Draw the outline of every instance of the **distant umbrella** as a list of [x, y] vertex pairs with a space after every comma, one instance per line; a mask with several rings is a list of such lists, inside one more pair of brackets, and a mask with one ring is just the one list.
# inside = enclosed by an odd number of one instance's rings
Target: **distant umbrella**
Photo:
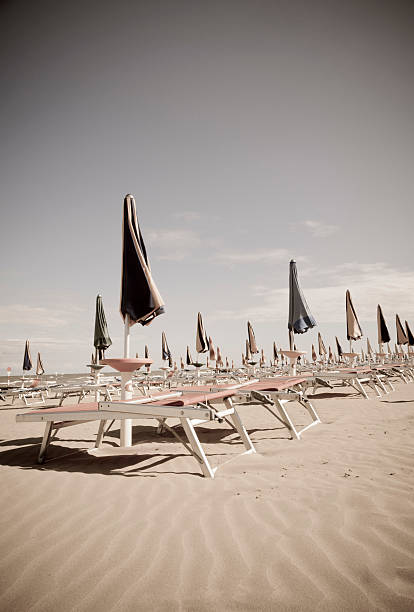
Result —
[[[310, 311], [303, 293], [299, 285], [296, 262], [291, 259], [289, 270], [289, 309], [288, 328], [292, 333], [301, 334], [306, 332], [317, 325], [316, 321]], [[292, 339], [290, 342], [292, 349], [293, 344]]]
[[365, 361], [365, 356], [363, 348], [361, 346], [361, 360], [362, 362]]
[[180, 356], [180, 368], [183, 369], [185, 368], [185, 365], [183, 361], [182, 356]]
[[227, 355], [225, 359], [226, 368], [229, 369], [229, 363]]
[[255, 336], [251, 323], [248, 320], [247, 326], [248, 330], [248, 334], [249, 346], [251, 354], [259, 353], [259, 350], [256, 343]]
[[264, 349], [261, 349], [260, 366], [263, 367], [265, 366], [265, 360]]
[[212, 339], [210, 336], [209, 341], [209, 356], [211, 361], [216, 361], [216, 354]]
[[32, 368], [32, 363], [30, 353], [29, 341], [27, 340], [26, 339], [25, 347], [23, 363], [23, 370], [26, 371], [30, 371]]
[[325, 346], [321, 335], [319, 331], [318, 333], [318, 351], [320, 356], [324, 355], [324, 357], [327, 353], [326, 348]]
[[406, 335], [398, 314], [396, 314], [396, 325], [397, 341], [397, 345], [404, 345], [408, 343], [408, 339]]
[[136, 352], [135, 357], [137, 360], [139, 357], [139, 356], [138, 352]]
[[43, 375], [45, 371], [43, 365], [40, 354], [40, 352], [38, 352], [37, 355], [37, 362], [36, 371], [36, 375]]
[[246, 360], [247, 362], [251, 361], [252, 357], [250, 349], [250, 345], [248, 340], [246, 340]]
[[276, 344], [277, 343], [273, 342], [273, 359], [276, 364], [278, 361], [278, 354]]
[[134, 197], [128, 193], [124, 200], [123, 220], [122, 273], [121, 296], [120, 311], [123, 318], [130, 326], [138, 322], [143, 325], [151, 323], [155, 317], [165, 312], [164, 303], [153, 280], [145, 246], [138, 222]]
[[197, 319], [196, 343], [196, 353], [204, 353], [208, 351], [208, 343], [205, 332], [202, 319], [201, 313], [199, 311]]
[[217, 346], [216, 352], [217, 358], [216, 365], [223, 365], [223, 362], [220, 350], [221, 349]]
[[390, 345], [391, 344], [387, 343], [387, 351], [389, 355], [392, 355], [392, 351], [391, 350]]
[[103, 306], [102, 296], [98, 295], [96, 299], [95, 324], [94, 337], [95, 356], [97, 357], [97, 361], [103, 359], [105, 350], [111, 346], [112, 341], [109, 335], [106, 318]]
[[167, 361], [167, 359], [169, 363], [169, 367], [172, 367], [173, 363], [170, 349], [169, 349], [166, 337], [165, 332], [162, 332], [162, 359], [163, 361]]
[[377, 316], [378, 338], [378, 343], [381, 348], [381, 344], [389, 343], [391, 338], [382, 312], [381, 306], [378, 303], [377, 308]]
[[333, 362], [333, 355], [332, 351], [331, 346], [329, 346], [328, 351], [328, 357], [330, 362]]
[[149, 357], [149, 352], [148, 347], [149, 346], [145, 345], [144, 354], [144, 356], [147, 360]]
[[246, 359], [244, 353], [242, 353], [241, 356], [242, 365], [246, 365]]
[[363, 335], [363, 333], [358, 320], [349, 290], [346, 290], [346, 311], [347, 333], [347, 339], [351, 341], [352, 340], [359, 340]]
[[373, 351], [370, 343], [369, 338], [367, 338], [367, 354], [371, 357], [373, 355]]
[[339, 359], [342, 356], [343, 352], [341, 346], [337, 337], [335, 337], [336, 341], [336, 343], [338, 355]]
[[405, 321], [406, 333], [406, 334], [408, 341], [409, 346], [414, 346], [414, 336], [412, 333], [407, 321]]
[[189, 366], [194, 364], [194, 362], [190, 353], [190, 350], [188, 345], [187, 344], [186, 359], [186, 364]]
[[89, 362], [93, 365], [96, 365], [96, 361], [95, 356], [92, 352], [91, 357], [91, 362]]
[[314, 345], [312, 343], [312, 359], [314, 362], [317, 361], [317, 356]]

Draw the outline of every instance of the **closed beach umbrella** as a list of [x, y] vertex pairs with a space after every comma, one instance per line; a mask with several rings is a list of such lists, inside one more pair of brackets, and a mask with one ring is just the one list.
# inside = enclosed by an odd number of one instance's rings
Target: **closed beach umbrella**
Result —
[[189, 366], [194, 364], [192, 363], [194, 363], [191, 355], [190, 352], [189, 346], [187, 344], [186, 359], [186, 364]]
[[373, 351], [368, 337], [367, 339], [367, 353], [371, 358], [373, 354]]
[[359, 340], [363, 335], [363, 333], [358, 320], [349, 290], [346, 290], [346, 311], [347, 333], [347, 339], [350, 341], [355, 340]]
[[216, 355], [217, 353], [217, 358], [216, 365], [223, 365], [223, 362], [220, 350], [220, 349], [217, 345], [217, 350]]
[[321, 335], [319, 331], [318, 334], [318, 351], [320, 356], [326, 356], [327, 352]]
[[397, 341], [397, 345], [404, 345], [408, 343], [408, 339], [405, 333], [405, 331], [402, 325], [398, 314], [396, 314], [396, 325]]
[[185, 365], [183, 361], [182, 356], [180, 356], [180, 368], [183, 369], [185, 368]]
[[165, 332], [162, 332], [162, 358], [163, 362], [168, 360], [169, 364], [168, 362], [169, 367], [172, 367], [173, 364], [170, 349], [169, 349], [166, 337]]
[[406, 333], [406, 334], [408, 341], [409, 346], [414, 346], [414, 337], [407, 321], [405, 321]]
[[95, 355], [98, 359], [96, 361], [103, 359], [105, 350], [111, 346], [112, 341], [109, 335], [106, 318], [103, 306], [102, 296], [98, 295], [96, 299], [95, 325], [94, 336]]
[[277, 347], [275, 341], [273, 343], [273, 357], [274, 363], [277, 363], [278, 361], [278, 356]]
[[241, 359], [242, 365], [246, 365], [246, 361], [244, 353], [241, 354]]
[[[291, 333], [301, 334], [306, 332], [317, 325], [316, 321], [310, 311], [303, 293], [299, 285], [296, 262], [293, 260], [290, 261], [289, 276], [289, 311], [288, 328]], [[293, 341], [290, 335], [290, 348], [293, 349]]]
[[229, 363], [227, 355], [225, 359], [226, 368], [229, 369]]
[[32, 363], [30, 353], [29, 341], [27, 340], [26, 339], [25, 347], [23, 363], [23, 371], [30, 371], [32, 368]]
[[256, 343], [255, 336], [255, 335], [251, 324], [249, 320], [247, 324], [248, 332], [248, 336], [250, 352], [252, 354], [259, 353], [259, 350]]
[[251, 361], [252, 358], [250, 348], [249, 340], [246, 340], [246, 362]]
[[382, 351], [382, 345], [390, 342], [390, 336], [386, 322], [382, 312], [381, 306], [378, 303], [377, 308], [377, 318], [378, 340], [378, 344], [381, 353]]
[[196, 353], [204, 353], [208, 351], [208, 343], [205, 332], [202, 319], [201, 313], [199, 311], [197, 319], [196, 343]]
[[317, 360], [317, 356], [314, 345], [312, 343], [312, 359], [315, 363]]
[[343, 352], [341, 346], [337, 337], [335, 337], [336, 341], [336, 343], [338, 355], [339, 359], [341, 357]]
[[333, 362], [333, 354], [331, 348], [331, 346], [329, 346], [328, 353], [328, 357], [330, 362]]
[[391, 344], [387, 343], [387, 351], [389, 355], [392, 355], [392, 351], [391, 350], [390, 345]]
[[37, 356], [37, 362], [36, 371], [36, 375], [43, 375], [45, 371], [43, 365], [40, 354], [38, 351]]
[[124, 198], [122, 253], [122, 275], [120, 309], [121, 314], [127, 326], [131, 326], [137, 322], [143, 325], [151, 323], [155, 317], [165, 312], [164, 303], [153, 280], [145, 246], [138, 222], [134, 197], [129, 194]]
[[209, 356], [211, 361], [216, 361], [216, 354], [214, 345], [211, 337], [209, 337]]

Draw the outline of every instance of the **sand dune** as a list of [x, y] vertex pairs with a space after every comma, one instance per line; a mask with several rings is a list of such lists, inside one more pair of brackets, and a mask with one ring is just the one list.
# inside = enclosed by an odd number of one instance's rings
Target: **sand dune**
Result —
[[[121, 453], [117, 447], [116, 430], [103, 449], [89, 454], [83, 449], [92, 448], [97, 424], [86, 424], [62, 431], [43, 467], [34, 463], [42, 427], [38, 424], [15, 424], [15, 414], [22, 409], [3, 409], [0, 413], [2, 428], [0, 459], [1, 471], [0, 610], [70, 611], [105, 610], [410, 610], [414, 609], [414, 461], [411, 442], [414, 431], [414, 384], [403, 385], [381, 400], [363, 400], [350, 393], [322, 393], [313, 401], [324, 423], [306, 432], [301, 441], [294, 441], [261, 407], [243, 407], [239, 410], [259, 453], [239, 457], [240, 447], [225, 424], [216, 430], [205, 428], [202, 439], [214, 465], [221, 464], [214, 481], [202, 478], [193, 459], [171, 437], [159, 438], [147, 421], [135, 422], [134, 439], [141, 444]], [[305, 423], [305, 412], [292, 412], [297, 423]]]

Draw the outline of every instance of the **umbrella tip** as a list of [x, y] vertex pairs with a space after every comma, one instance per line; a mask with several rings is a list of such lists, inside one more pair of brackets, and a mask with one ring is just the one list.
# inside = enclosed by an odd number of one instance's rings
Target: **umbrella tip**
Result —
[[290, 263], [296, 263], [296, 260], [292, 258], [290, 261]]

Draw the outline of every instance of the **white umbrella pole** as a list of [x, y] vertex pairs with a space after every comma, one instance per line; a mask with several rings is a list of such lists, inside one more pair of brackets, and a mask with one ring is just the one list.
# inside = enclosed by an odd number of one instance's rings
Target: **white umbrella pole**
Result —
[[[120, 443], [121, 447], [132, 446], [132, 419], [125, 419], [120, 421]], [[123, 401], [132, 399], [132, 372], [121, 372], [121, 401]], [[124, 358], [128, 358], [130, 349], [130, 336], [129, 315], [126, 315], [124, 325]]]

